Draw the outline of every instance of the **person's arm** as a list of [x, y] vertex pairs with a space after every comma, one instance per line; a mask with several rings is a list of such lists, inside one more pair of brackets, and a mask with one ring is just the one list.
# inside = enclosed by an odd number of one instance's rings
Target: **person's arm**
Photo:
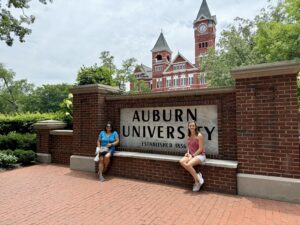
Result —
[[101, 131], [100, 134], [98, 136], [97, 143], [97, 147], [100, 147], [101, 145]]
[[108, 147], [115, 146], [117, 146], [119, 143], [119, 137], [117, 133], [115, 135], [115, 141], [111, 143], [108, 144]]
[[97, 147], [100, 147], [101, 140], [100, 137], [98, 137], [97, 142]]
[[203, 136], [200, 134], [199, 134], [197, 138], [199, 142], [199, 147], [197, 151], [193, 154], [193, 157], [202, 153], [203, 152], [204, 140]]

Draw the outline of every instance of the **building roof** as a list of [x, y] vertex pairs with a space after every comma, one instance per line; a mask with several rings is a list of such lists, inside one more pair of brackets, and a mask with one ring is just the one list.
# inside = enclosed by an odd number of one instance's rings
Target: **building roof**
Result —
[[137, 76], [139, 76], [138, 79], [151, 79], [152, 77], [152, 68], [149, 67], [143, 64], [139, 65], [135, 68], [134, 73]]
[[146, 74], [150, 79], [152, 76], [152, 68], [149, 67], [143, 64], [141, 64], [142, 69]]
[[166, 40], [162, 32], [161, 32], [159, 37], [155, 45], [151, 51], [153, 52], [162, 51], [169, 51], [167, 52], [172, 53], [171, 49], [170, 49]]
[[172, 61], [163, 72], [163, 74], [168, 72], [168, 71], [174, 63], [175, 62], [177, 58], [181, 57], [183, 59], [182, 63], [183, 62], [190, 64], [193, 69], [198, 69], [198, 67], [197, 67], [193, 64], [179, 52], [178, 53], [174, 58]]
[[196, 19], [194, 23], [200, 20], [201, 20], [202, 17], [205, 17], [203, 18], [214, 20], [216, 24], [216, 16], [212, 16], [211, 14], [207, 3], [206, 0], [203, 0], [200, 8]]

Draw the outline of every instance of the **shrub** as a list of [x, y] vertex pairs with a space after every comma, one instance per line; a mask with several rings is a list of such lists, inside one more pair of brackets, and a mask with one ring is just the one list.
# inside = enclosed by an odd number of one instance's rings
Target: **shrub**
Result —
[[24, 165], [30, 164], [33, 160], [34, 162], [36, 158], [36, 155], [34, 151], [30, 150], [25, 151], [25, 150], [18, 149], [14, 151], [13, 150], [13, 155], [17, 157], [18, 158], [18, 162], [23, 164]]
[[12, 149], [10, 150], [18, 149], [31, 150], [35, 150], [36, 148], [36, 134], [29, 134], [31, 133], [22, 134], [14, 132], [10, 132], [9, 134], [5, 135], [0, 135], [0, 149]]
[[12, 155], [8, 155], [1, 152], [0, 153], [0, 166], [3, 167], [7, 167], [13, 164], [17, 163], [18, 158], [16, 156]]
[[56, 120], [60, 120], [64, 119], [64, 114], [60, 112], [56, 112], [58, 113], [29, 113], [10, 115], [0, 114], [0, 134], [4, 135], [9, 133], [13, 131], [15, 131], [19, 133], [35, 133], [34, 129], [32, 125], [38, 121], [41, 120], [48, 120], [52, 119]]

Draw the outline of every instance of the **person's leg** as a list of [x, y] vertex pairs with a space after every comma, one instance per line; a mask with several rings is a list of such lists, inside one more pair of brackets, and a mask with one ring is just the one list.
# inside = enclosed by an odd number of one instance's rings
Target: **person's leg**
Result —
[[104, 167], [104, 160], [103, 156], [100, 156], [99, 161], [99, 168], [98, 173], [99, 175], [102, 174]]
[[185, 164], [185, 168], [193, 177], [196, 183], [197, 181], [198, 183], [200, 182], [197, 174], [194, 168], [194, 166], [198, 165], [200, 164], [200, 160], [196, 157], [194, 158], [193, 158], [186, 163]]
[[181, 158], [179, 162], [180, 162], [181, 166], [185, 168], [186, 170], [186, 164], [189, 160], [189, 158], [185, 156]]
[[110, 162], [111, 153], [109, 151], [104, 157], [104, 165], [103, 172], [107, 172], [106, 171]]

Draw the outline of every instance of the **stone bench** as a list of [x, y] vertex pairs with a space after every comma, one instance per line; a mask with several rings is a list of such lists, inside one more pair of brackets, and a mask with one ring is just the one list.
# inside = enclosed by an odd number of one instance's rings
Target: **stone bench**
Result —
[[[122, 151], [117, 151], [114, 155], [108, 174], [118, 176], [144, 180], [149, 181], [182, 186], [192, 188], [193, 180], [190, 174], [182, 168], [178, 161], [183, 157], [179, 156], [146, 153]], [[204, 190], [214, 191], [233, 194], [237, 194], [237, 170], [238, 162], [229, 160], [207, 159], [204, 164], [195, 168], [197, 170], [201, 171], [205, 180], [205, 183], [203, 187]]]

